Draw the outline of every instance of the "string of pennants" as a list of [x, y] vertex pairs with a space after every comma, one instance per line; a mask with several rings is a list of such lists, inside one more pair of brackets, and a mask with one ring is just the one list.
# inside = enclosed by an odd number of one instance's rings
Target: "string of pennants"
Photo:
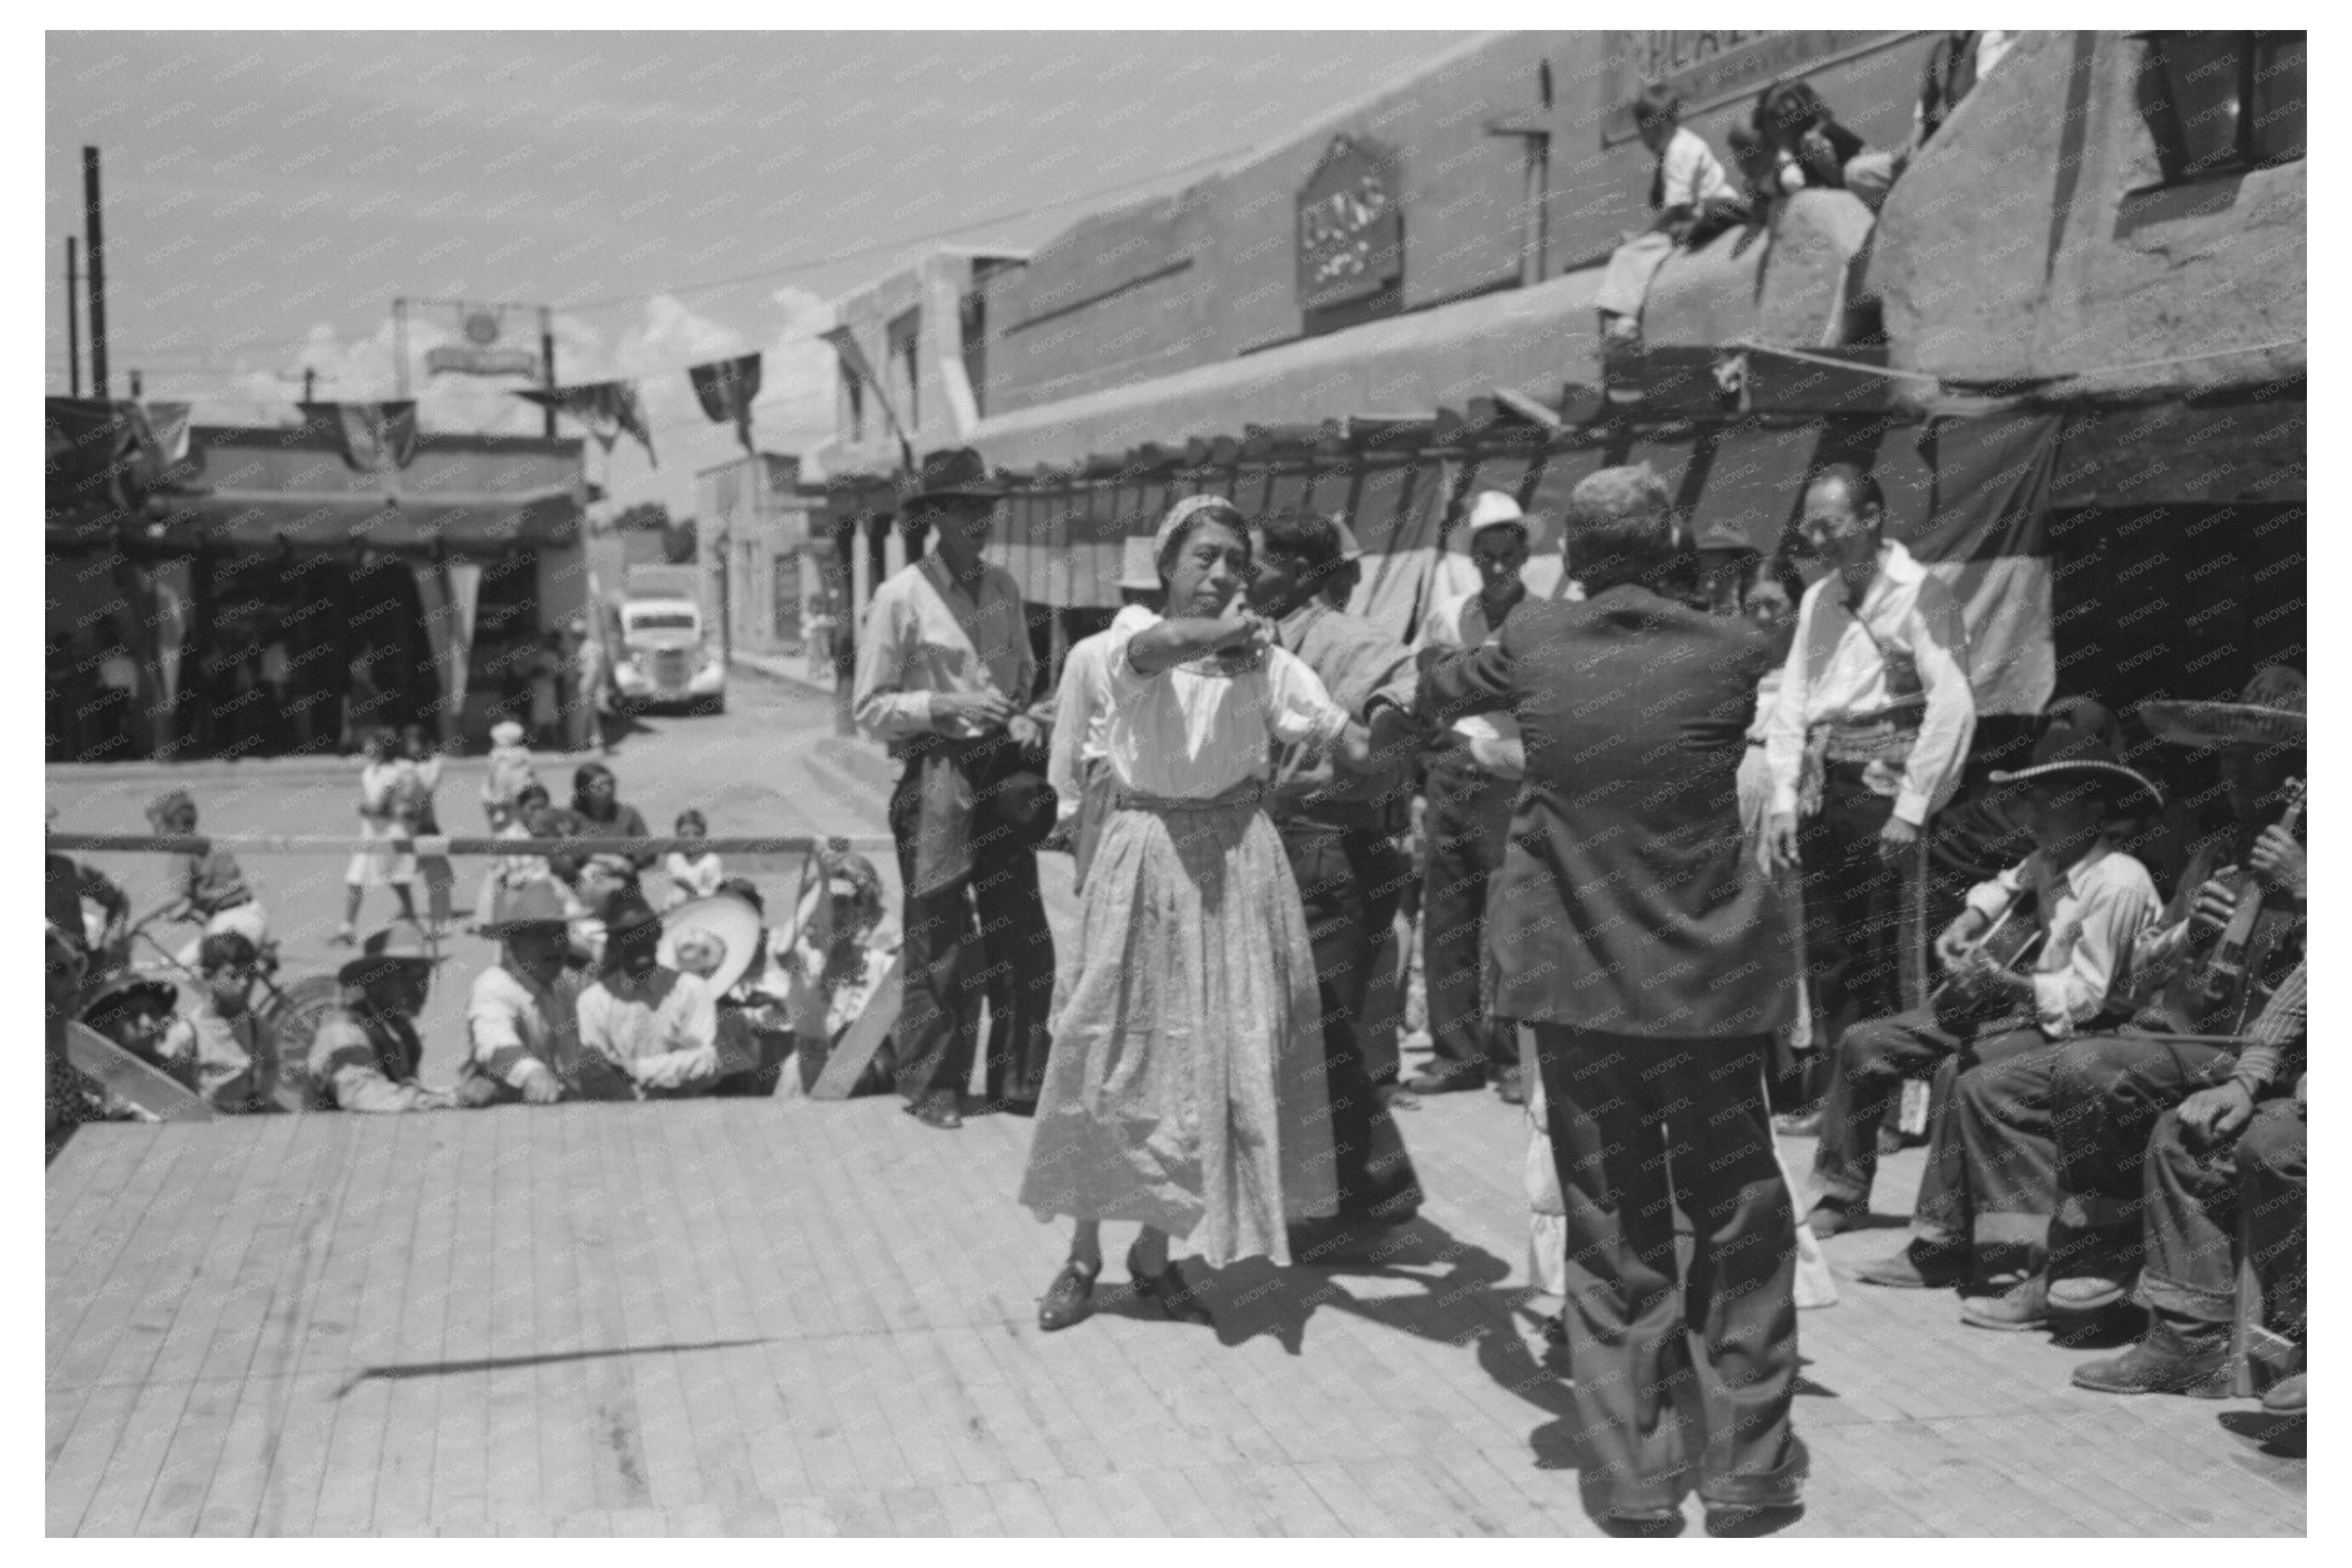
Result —
[[[649, 424], [645, 417], [635, 381], [614, 380], [548, 388], [517, 389], [512, 394], [542, 407], [549, 407], [581, 423], [609, 455], [621, 434], [631, 435], [642, 444], [652, 465], [658, 466]], [[752, 405], [761, 386], [761, 354], [754, 353], [688, 367], [688, 374], [702, 411], [712, 423], [732, 423], [745, 452], [756, 452], [751, 434]]]

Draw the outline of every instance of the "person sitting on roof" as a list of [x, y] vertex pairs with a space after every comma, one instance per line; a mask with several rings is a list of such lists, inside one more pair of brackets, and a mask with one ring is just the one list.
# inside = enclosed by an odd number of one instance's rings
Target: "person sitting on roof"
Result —
[[433, 969], [443, 960], [405, 924], [375, 932], [366, 938], [360, 955], [341, 967], [337, 978], [346, 989], [341, 1002], [324, 1016], [311, 1041], [307, 1066], [312, 1108], [380, 1113], [444, 1109], [458, 1104], [455, 1092], [429, 1089], [416, 1080], [424, 1049], [414, 1021], [427, 999]]
[[1832, 110], [1808, 81], [1775, 82], [1760, 95], [1753, 115], [1754, 128], [1773, 151], [1776, 185], [1782, 195], [1809, 188], [1848, 190], [1874, 213], [1882, 205], [1898, 171], [1895, 153], [1872, 151], [1863, 138], [1840, 123]]
[[1681, 99], [1672, 89], [1654, 83], [1643, 88], [1632, 105], [1637, 133], [1655, 161], [1646, 204], [1653, 214], [1646, 228], [1628, 236], [1612, 256], [1597, 298], [1604, 341], [1625, 342], [1638, 337], [1641, 313], [1652, 279], [1676, 246], [1698, 246], [1745, 220], [1748, 211], [1706, 140], [1680, 124]]

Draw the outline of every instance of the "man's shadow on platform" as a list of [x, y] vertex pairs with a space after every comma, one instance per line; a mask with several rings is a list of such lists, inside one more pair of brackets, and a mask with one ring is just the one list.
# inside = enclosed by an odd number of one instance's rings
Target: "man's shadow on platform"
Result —
[[[1506, 1286], [1512, 1266], [1484, 1249], [1461, 1239], [1423, 1216], [1340, 1258], [1280, 1269], [1263, 1258], [1249, 1260], [1206, 1277], [1203, 1299], [1215, 1314], [1219, 1341], [1231, 1347], [1265, 1334], [1274, 1336], [1289, 1354], [1302, 1354], [1307, 1324], [1319, 1308], [1328, 1307], [1425, 1340], [1475, 1347], [1479, 1368], [1495, 1383], [1555, 1417], [1566, 1417], [1570, 1402], [1559, 1368], [1531, 1352], [1519, 1325], [1538, 1316], [1525, 1304], [1535, 1292], [1528, 1286]], [[1419, 1292], [1393, 1296], [1359, 1297], [1344, 1282], [1350, 1278], [1411, 1281], [1425, 1287]]]

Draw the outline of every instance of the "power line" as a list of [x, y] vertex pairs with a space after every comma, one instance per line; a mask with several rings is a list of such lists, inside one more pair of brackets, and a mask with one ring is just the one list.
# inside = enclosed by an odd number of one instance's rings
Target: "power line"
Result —
[[994, 224], [1008, 222], [1130, 190], [1245, 152], [1247, 146], [1228, 149], [1131, 180], [1054, 200], [1001, 212], [915, 235], [854, 247], [821, 256], [699, 283], [555, 306], [560, 309], [586, 310], [635, 303], [662, 296], [680, 297], [714, 291], [768, 277], [812, 270], [864, 256], [901, 249]]

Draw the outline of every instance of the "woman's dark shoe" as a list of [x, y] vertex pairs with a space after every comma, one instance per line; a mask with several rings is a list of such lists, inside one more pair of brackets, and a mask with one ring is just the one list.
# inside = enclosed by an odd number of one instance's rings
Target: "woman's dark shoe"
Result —
[[1092, 1291], [1100, 1269], [1098, 1263], [1090, 1270], [1072, 1259], [1056, 1275], [1041, 1301], [1037, 1320], [1042, 1332], [1051, 1333], [1072, 1325], [1090, 1315]]
[[1824, 1198], [1817, 1202], [1803, 1220], [1817, 1240], [1825, 1240], [1842, 1232], [1861, 1228], [1868, 1215], [1866, 1204], [1851, 1206], [1836, 1200]]
[[959, 1097], [953, 1090], [931, 1091], [906, 1106], [906, 1111], [926, 1125], [943, 1130], [956, 1130], [963, 1126], [959, 1106]]
[[1127, 1256], [1127, 1269], [1139, 1294], [1154, 1299], [1171, 1321], [1210, 1324], [1213, 1322], [1206, 1307], [1200, 1302], [1193, 1289], [1184, 1282], [1178, 1265], [1172, 1260], [1157, 1274], [1150, 1274], [1140, 1268], [1136, 1251], [1132, 1247]]

